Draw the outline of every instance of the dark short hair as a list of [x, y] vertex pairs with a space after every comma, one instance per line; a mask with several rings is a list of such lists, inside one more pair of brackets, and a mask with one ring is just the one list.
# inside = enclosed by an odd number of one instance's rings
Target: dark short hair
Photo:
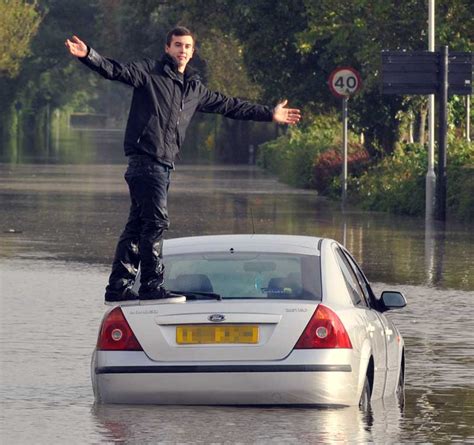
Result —
[[169, 31], [166, 38], [166, 42], [167, 46], [170, 46], [172, 41], [172, 37], [175, 36], [191, 36], [193, 40], [193, 44], [195, 42], [195, 38], [193, 34], [188, 28], [181, 26], [177, 26]]

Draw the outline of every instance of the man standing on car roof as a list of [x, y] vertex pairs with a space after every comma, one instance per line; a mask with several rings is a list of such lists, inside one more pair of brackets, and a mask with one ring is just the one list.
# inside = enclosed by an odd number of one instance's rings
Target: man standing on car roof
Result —
[[[152, 300], [159, 299], [174, 302], [180, 301], [179, 297], [173, 297], [163, 286], [162, 244], [164, 231], [168, 229], [167, 195], [170, 182], [170, 170], [174, 169], [174, 162], [184, 139], [186, 130], [195, 112], [218, 113], [233, 119], [261, 121], [273, 121], [283, 124], [296, 124], [301, 118], [299, 110], [286, 108], [287, 100], [280, 103], [273, 109], [208, 90], [201, 82], [199, 78], [187, 65], [193, 55], [195, 39], [188, 29], [180, 26], [173, 29], [167, 35], [165, 54], [160, 61], [148, 59], [124, 64], [102, 56], [76, 36], [66, 40], [65, 44], [71, 54], [79, 58], [81, 62], [107, 79], [120, 81], [133, 87], [134, 91], [124, 138], [124, 148], [128, 163], [125, 179], [129, 187], [131, 202], [129, 218], [117, 246], [108, 285], [105, 294], [105, 302], [111, 304], [133, 300]], [[132, 289], [136, 277], [139, 261], [141, 268], [141, 283], [138, 296]]]

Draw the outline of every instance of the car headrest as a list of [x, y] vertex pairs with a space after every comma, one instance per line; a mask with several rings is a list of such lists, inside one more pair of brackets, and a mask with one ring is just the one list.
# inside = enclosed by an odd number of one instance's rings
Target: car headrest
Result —
[[274, 298], [289, 298], [294, 297], [299, 294], [301, 290], [301, 286], [298, 282], [294, 274], [290, 274], [286, 277], [274, 277], [269, 280], [267, 288], [267, 296]]
[[208, 276], [204, 274], [181, 274], [176, 277], [175, 281], [176, 285], [175, 286], [177, 291], [213, 292], [213, 288], [210, 280]]

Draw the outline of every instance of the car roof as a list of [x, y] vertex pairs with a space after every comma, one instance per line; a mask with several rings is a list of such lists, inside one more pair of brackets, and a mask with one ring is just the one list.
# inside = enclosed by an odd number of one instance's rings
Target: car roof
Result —
[[177, 254], [207, 252], [229, 252], [232, 248], [234, 253], [243, 252], [271, 252], [290, 253], [312, 255], [320, 255], [319, 245], [323, 238], [307, 236], [268, 234], [242, 234], [240, 235], [220, 235], [198, 236], [169, 239], [165, 240], [163, 247], [165, 254]]

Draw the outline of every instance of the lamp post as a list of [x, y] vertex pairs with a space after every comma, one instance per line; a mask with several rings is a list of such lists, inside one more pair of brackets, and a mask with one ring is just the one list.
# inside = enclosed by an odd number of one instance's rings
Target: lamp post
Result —
[[[426, 220], [432, 220], [434, 216], [435, 200], [436, 178], [434, 167], [434, 156], [435, 134], [435, 94], [430, 94], [428, 98], [429, 103], [428, 114], [428, 131], [429, 135], [428, 148], [428, 169], [425, 182], [425, 216]], [[429, 0], [428, 23], [428, 49], [431, 53], [435, 51], [435, 0]]]

